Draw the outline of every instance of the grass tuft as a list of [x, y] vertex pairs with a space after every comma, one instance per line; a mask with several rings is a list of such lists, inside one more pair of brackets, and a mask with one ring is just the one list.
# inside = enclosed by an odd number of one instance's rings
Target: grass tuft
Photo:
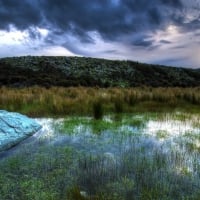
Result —
[[93, 115], [94, 119], [98, 120], [101, 119], [102, 119], [103, 115], [103, 106], [101, 101], [99, 100], [97, 100], [97, 101], [93, 103]]

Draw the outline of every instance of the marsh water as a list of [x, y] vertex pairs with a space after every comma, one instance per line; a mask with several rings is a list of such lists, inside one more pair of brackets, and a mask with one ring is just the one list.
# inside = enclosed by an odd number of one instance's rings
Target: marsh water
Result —
[[[168, 114], [158, 114], [154, 113], [146, 114], [109, 115], [100, 120], [95, 120], [90, 117], [70, 117], [59, 119], [45, 118], [35, 119], [44, 127], [39, 132], [10, 150], [0, 154], [0, 168], [2, 169], [0, 175], [0, 184], [4, 185], [0, 190], [3, 199], [62, 199], [78, 199], [77, 195], [83, 199], [176, 199], [200, 199], [200, 116], [196, 114], [190, 114], [177, 112]], [[13, 189], [9, 195], [7, 191], [9, 187]]]

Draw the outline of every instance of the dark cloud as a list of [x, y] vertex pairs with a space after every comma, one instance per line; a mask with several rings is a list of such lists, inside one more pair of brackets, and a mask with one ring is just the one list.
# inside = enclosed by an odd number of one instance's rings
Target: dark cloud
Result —
[[132, 45], [136, 46], [145, 47], [149, 47], [153, 45], [154, 40], [148, 40], [143, 39], [139, 40], [132, 42]]
[[132, 39], [128, 39], [130, 44], [135, 47], [135, 46], [137, 47], [141, 47], [150, 48], [154, 46], [154, 41], [151, 36], [145, 33], [136, 33], [130, 38]]
[[41, 12], [38, 6], [31, 1], [27, 0], [23, 1], [7, 0], [0, 0], [0, 29], [9, 30], [9, 26], [12, 25], [16, 27], [21, 30], [27, 29], [31, 27], [32, 26], [39, 26], [42, 21], [42, 19]]
[[74, 45], [74, 43], [69, 41], [70, 42], [66, 42], [62, 44], [62, 48], [63, 47], [67, 49], [71, 52], [75, 54], [81, 55], [84, 56], [89, 56], [90, 53], [85, 51], [81, 50], [79, 46], [76, 45], [78, 44]]
[[116, 50], [115, 49], [111, 50], [102, 51], [99, 53], [112, 54], [118, 54], [120, 53]]
[[19, 1], [13, 0], [0, 0], [0, 29], [8, 29], [10, 23], [19, 29], [28, 29], [32, 26], [39, 26], [47, 28], [54, 32], [66, 33], [69, 32], [73, 34], [84, 42], [92, 42], [92, 39], [87, 32], [96, 31], [105, 39], [110, 40], [117, 40], [122, 35], [130, 33], [145, 31], [152, 31], [160, 28], [164, 28], [168, 23], [178, 22], [178, 19], [174, 20], [173, 14], [184, 7], [180, 0], [156, 0], [152, 1], [146, 0], [122, 0], [117, 3], [114, 3], [115, 0], [69, 0], [23, 0]]
[[167, 40], [160, 40], [159, 42], [162, 44], [171, 44], [171, 42]]
[[179, 8], [183, 6], [182, 2], [180, 1], [182, 0], [161, 0], [162, 3], [166, 5], [169, 5], [173, 7]]
[[171, 48], [173, 49], [184, 49], [188, 47], [184, 44], [182, 45], [178, 45]]
[[[48, 29], [48, 36], [45, 36], [44, 43], [47, 45], [54, 45], [61, 46], [76, 54], [89, 56], [92, 49], [84, 48], [84, 45], [95, 43], [95, 32], [105, 42], [115, 42], [132, 50], [144, 48], [146, 50], [150, 50], [158, 48], [162, 45], [170, 44], [170, 41], [160, 38], [153, 38], [154, 32], [156, 36], [157, 31], [165, 32], [167, 27], [175, 25], [180, 33], [190, 32], [194, 32], [200, 29], [199, 0], [189, 0], [189, 4], [187, 0], [17, 0], [0, 0], [0, 30], [4, 30], [9, 31], [10, 27], [15, 27], [16, 29], [28, 31], [30, 38], [38, 40], [41, 38], [41, 34], [37, 27], [45, 29]], [[111, 46], [111, 50], [104, 48], [111, 54], [116, 53]], [[176, 62], [175, 60], [167, 61], [165, 62]], [[176, 45], [181, 47], [182, 43]], [[194, 11], [197, 12], [194, 18]], [[75, 39], [71, 40], [72, 35]], [[190, 15], [188, 18], [188, 12]]]

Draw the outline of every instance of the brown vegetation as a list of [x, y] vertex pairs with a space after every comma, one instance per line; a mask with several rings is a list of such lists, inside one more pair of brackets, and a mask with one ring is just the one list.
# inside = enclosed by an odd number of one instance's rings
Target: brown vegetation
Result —
[[200, 88], [152, 88], [148, 87], [138, 88], [107, 88], [73, 87], [66, 88], [62, 87], [52, 87], [48, 89], [41, 87], [34, 87], [18, 89], [14, 88], [0, 87], [0, 108], [19, 112], [33, 116], [49, 116], [78, 114], [79, 115], [92, 115], [94, 111], [98, 113], [98, 108], [94, 108], [95, 103], [98, 102], [96, 106], [100, 105], [102, 110], [106, 113], [114, 112], [118, 113], [120, 112], [159, 111], [175, 109], [184, 109], [192, 111], [199, 111], [200, 99]]

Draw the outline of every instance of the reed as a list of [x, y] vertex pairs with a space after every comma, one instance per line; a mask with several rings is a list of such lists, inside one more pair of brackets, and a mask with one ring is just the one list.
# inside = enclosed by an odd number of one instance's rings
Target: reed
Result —
[[0, 108], [3, 109], [20, 112], [32, 116], [36, 116], [73, 115], [71, 114], [80, 115], [91, 115], [95, 116], [95, 112], [100, 112], [102, 116], [102, 108], [104, 108], [104, 113], [117, 112], [115, 113], [128, 112], [154, 111], [175, 109], [179, 108], [187, 110], [199, 111], [200, 99], [200, 88], [153, 88], [149, 87], [131, 88], [109, 88], [75, 87], [63, 88], [65, 87], [52, 87], [48, 89], [36, 86], [34, 87], [17, 89], [15, 88], [0, 87]]

